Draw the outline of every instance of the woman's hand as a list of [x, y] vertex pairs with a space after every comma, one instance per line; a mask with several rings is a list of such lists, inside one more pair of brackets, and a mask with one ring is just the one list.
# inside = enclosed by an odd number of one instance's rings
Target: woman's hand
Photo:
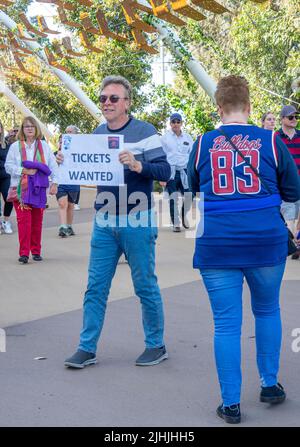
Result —
[[52, 183], [54, 184], [51, 184], [49, 191], [50, 196], [51, 195], [55, 195], [57, 194], [58, 186], [56, 183]]
[[35, 175], [37, 171], [37, 169], [31, 169], [23, 168], [22, 173], [22, 174], [29, 175]]
[[134, 171], [140, 173], [142, 170], [142, 166], [141, 162], [137, 161], [134, 156], [130, 151], [121, 151], [119, 155], [119, 161], [123, 164], [129, 165], [128, 166], [131, 171]]

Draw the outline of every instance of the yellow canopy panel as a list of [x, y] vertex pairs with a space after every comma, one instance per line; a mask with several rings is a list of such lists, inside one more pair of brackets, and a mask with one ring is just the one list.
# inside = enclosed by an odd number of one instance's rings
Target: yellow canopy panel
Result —
[[191, 0], [194, 5], [199, 6], [206, 10], [207, 10], [216, 14], [221, 14], [227, 12], [229, 12], [229, 10], [219, 3], [214, 0]]
[[171, 5], [174, 11], [183, 15], [196, 21], [204, 20], [206, 17], [201, 13], [197, 10], [191, 7], [187, 1], [188, 0], [178, 0], [176, 1], [171, 1]]
[[141, 20], [138, 14], [136, 13], [135, 8], [133, 8], [130, 0], [124, 0], [121, 4], [127, 24], [142, 31], [149, 33], [153, 33], [157, 32], [157, 29]]
[[187, 23], [175, 15], [171, 13], [170, 9], [169, 9], [168, 5], [160, 0], [150, 0], [154, 15], [161, 19], [178, 26], [183, 26]]

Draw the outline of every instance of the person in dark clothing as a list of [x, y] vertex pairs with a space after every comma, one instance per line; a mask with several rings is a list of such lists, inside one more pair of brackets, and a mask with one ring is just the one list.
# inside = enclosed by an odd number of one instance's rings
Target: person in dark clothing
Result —
[[[295, 107], [291, 105], [284, 105], [280, 113], [281, 127], [277, 133], [280, 137], [287, 147], [297, 167], [299, 178], [300, 180], [300, 132], [297, 128], [299, 117], [299, 113]], [[297, 222], [300, 218], [300, 199], [294, 203], [283, 202], [281, 206], [281, 211], [291, 232], [296, 236], [297, 232], [296, 225], [297, 227]], [[299, 259], [300, 255], [300, 250], [299, 250], [291, 256], [291, 259]]]
[[11, 214], [13, 208], [13, 204], [9, 202], [6, 202], [8, 192], [10, 185], [10, 175], [6, 171], [4, 167], [7, 155], [10, 145], [6, 140], [5, 142], [4, 133], [4, 129], [2, 124], [0, 121], [0, 193], [2, 196], [4, 201], [3, 212], [3, 217], [0, 224], [0, 232], [2, 231], [7, 234], [11, 234], [13, 232], [9, 218]]

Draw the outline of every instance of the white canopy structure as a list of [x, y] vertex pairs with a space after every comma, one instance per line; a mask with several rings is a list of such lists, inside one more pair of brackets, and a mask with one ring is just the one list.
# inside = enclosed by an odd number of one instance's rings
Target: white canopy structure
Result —
[[10, 89], [4, 82], [5, 81], [0, 80], [0, 94], [3, 94], [9, 101], [11, 103], [15, 106], [17, 110], [21, 112], [24, 116], [31, 116], [35, 118], [39, 124], [43, 134], [47, 140], [52, 139], [53, 135], [49, 130], [46, 125], [41, 122], [30, 109], [27, 108], [23, 103]]
[[[56, 76], [60, 79], [67, 89], [71, 91], [75, 95], [79, 101], [90, 113], [96, 120], [100, 122], [103, 121], [102, 115], [100, 109], [90, 99], [82, 90], [76, 81], [63, 71], [59, 69], [49, 65], [44, 51], [43, 47], [36, 42], [31, 40], [23, 40], [24, 45], [30, 49], [34, 51], [35, 55], [46, 65], [49, 70], [53, 72], [55, 76]], [[2, 11], [0, 11], [0, 23], [4, 24], [10, 31], [14, 33], [17, 28], [17, 24], [6, 14]], [[26, 32], [25, 34], [26, 37], [30, 37]]]
[[[175, 57], [181, 59], [190, 73], [213, 101], [216, 83], [208, 74], [200, 62], [194, 59], [189, 50], [183, 45], [174, 29], [169, 24], [181, 26], [187, 25], [184, 19], [191, 18], [198, 21], [206, 18], [203, 12], [207, 11], [211, 13], [220, 14], [230, 11], [216, 0], [190, 0], [172, 0], [168, 1], [162, 0], [122, 0], [121, 4], [127, 22], [138, 48], [153, 54], [158, 52], [149, 45], [145, 37], [146, 33], [157, 33]], [[66, 88], [73, 93], [80, 102], [98, 122], [104, 121], [100, 110], [82, 90], [76, 81], [63, 70], [63, 66], [50, 61], [53, 56], [47, 49], [40, 46], [25, 30], [23, 39], [17, 33], [17, 24], [4, 12], [0, 10], [0, 22], [29, 49], [33, 52], [40, 61], [59, 78]], [[55, 3], [58, 7], [58, 14], [63, 24], [71, 27], [80, 28], [80, 34], [83, 45], [91, 51], [102, 51], [92, 45], [89, 41], [88, 33], [96, 34], [123, 41], [128, 41], [127, 37], [111, 31], [106, 21], [104, 13], [98, 8], [95, 17], [99, 27], [95, 27], [89, 15], [91, 6], [95, 6], [88, 0], [78, 0], [78, 4], [87, 7], [87, 12], [80, 12], [81, 26], [76, 22], [68, 20], [65, 10], [74, 10], [75, 5], [65, 0], [38, 0], [43, 3]], [[42, 26], [42, 32], [35, 30], [23, 13], [23, 22], [30, 33], [47, 36], [46, 32], [57, 33], [48, 28], [43, 18], [38, 18]], [[140, 11], [148, 16], [146, 22], [139, 16]], [[251, 0], [257, 3], [262, 3], [266, 0]], [[70, 38], [68, 44], [72, 50]], [[202, 11], [196, 8], [201, 7]]]

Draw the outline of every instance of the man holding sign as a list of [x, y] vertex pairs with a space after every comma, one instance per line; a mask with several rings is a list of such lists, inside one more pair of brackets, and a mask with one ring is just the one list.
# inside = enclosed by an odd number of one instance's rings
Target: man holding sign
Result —
[[[101, 86], [100, 101], [102, 112], [107, 121], [96, 129], [94, 134], [106, 137], [108, 153], [117, 152], [119, 161], [123, 166], [124, 184], [116, 184], [104, 182], [99, 186], [95, 203], [96, 215], [92, 234], [88, 284], [83, 307], [83, 323], [78, 351], [64, 362], [67, 367], [80, 368], [96, 363], [96, 349], [103, 325], [107, 300], [112, 280], [121, 254], [125, 253], [130, 268], [136, 295], [141, 299], [142, 315], [146, 348], [136, 361], [136, 365], [145, 366], [157, 364], [168, 357], [163, 341], [164, 320], [162, 300], [155, 273], [155, 243], [157, 236], [157, 229], [153, 207], [152, 194], [153, 180], [168, 181], [171, 171], [155, 128], [150, 124], [131, 117], [128, 112], [131, 101], [131, 84], [122, 76], [109, 76], [104, 79]], [[124, 143], [124, 150], [120, 150]]]

